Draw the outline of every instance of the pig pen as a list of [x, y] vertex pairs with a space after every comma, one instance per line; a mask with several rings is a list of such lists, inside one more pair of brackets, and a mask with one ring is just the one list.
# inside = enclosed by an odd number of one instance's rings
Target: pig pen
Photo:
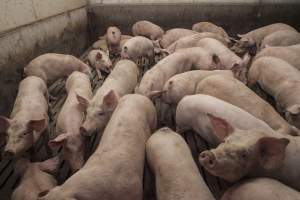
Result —
[[[84, 39], [87, 43], [86, 47], [90, 46], [93, 42], [97, 40], [97, 36], [102, 35], [108, 26], [115, 25], [119, 27], [124, 34], [131, 34], [131, 26], [135, 21], [146, 19], [154, 22], [160, 25], [166, 30], [173, 27], [191, 28], [192, 24], [201, 21], [210, 21], [224, 27], [232, 37], [239, 33], [243, 33], [260, 26], [272, 23], [279, 22], [287, 23], [299, 29], [300, 25], [299, 1], [295, 0], [250, 0], [246, 1], [232, 0], [214, 1], [204, 0], [190, 1], [186, 0], [182, 1], [152, 0], [147, 1], [137, 0], [126, 1], [104, 0], [90, 0], [86, 8], [87, 16], [86, 30], [87, 34]], [[201, 174], [206, 183], [216, 198], [219, 199], [230, 184], [209, 174], [200, 165], [197, 158], [200, 152], [211, 147], [199, 136], [192, 131], [187, 131], [182, 135], [188, 144]], [[15, 160], [6, 160], [2, 159], [0, 163], [0, 200], [9, 200], [12, 192], [19, 182], [19, 178], [14, 172], [14, 168]], [[52, 110], [50, 116], [50, 130], [54, 130], [56, 118], [66, 98], [65, 85], [65, 81], [59, 80], [49, 87], [49, 93], [59, 98], [50, 102]], [[70, 48], [67, 52], [77, 55], [81, 54], [80, 58], [85, 61], [88, 53], [92, 48], [90, 47], [82, 53], [82, 45], [76, 50], [70, 44], [77, 34], [76, 31], [83, 31], [82, 30], [74, 30], [74, 36], [61, 46], [51, 48], [51, 42], [46, 43], [47, 47], [41, 46], [34, 46], [35, 50], [30, 57], [33, 58], [45, 52], [65, 52], [63, 48]], [[155, 182], [154, 177], [146, 164], [144, 172], [144, 200], [155, 200]], [[34, 161], [39, 161], [47, 158], [45, 147], [47, 144], [46, 138], [41, 138], [36, 144], [33, 150], [34, 154]], [[59, 184], [63, 183], [70, 175], [72, 173], [63, 160], [56, 176]], [[95, 149], [100, 139], [101, 134], [97, 134], [88, 139], [88, 143], [86, 151], [86, 159]], [[96, 72], [93, 70], [91, 79], [93, 91], [100, 87], [103, 81], [98, 79]], [[25, 66], [29, 59], [29, 57], [19, 62], [11, 56], [7, 64]], [[174, 129], [174, 123], [163, 124], [159, 122], [159, 127], [167, 125]], [[15, 101], [11, 98], [7, 107], [11, 107]], [[156, 102], [157, 111], [160, 111], [160, 102]], [[3, 139], [1, 141], [0, 150], [2, 151], [4, 147]], [[20, 74], [17, 74], [14, 80], [19, 80]], [[71, 34], [69, 30], [64, 30]], [[119, 13], [113, 15], [110, 13]], [[157, 61], [162, 58], [156, 58]]]

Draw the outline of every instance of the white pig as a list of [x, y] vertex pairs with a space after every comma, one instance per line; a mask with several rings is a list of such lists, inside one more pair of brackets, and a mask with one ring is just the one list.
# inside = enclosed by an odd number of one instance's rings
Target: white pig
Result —
[[192, 71], [186, 72], [179, 74], [176, 75], [170, 78], [165, 84], [163, 88], [162, 95], [162, 99], [165, 103], [172, 104], [176, 104], [185, 96], [195, 94], [196, 92], [197, 85], [205, 78], [212, 75], [221, 74], [233, 77], [234, 75], [232, 71], [230, 70], [194, 70]]
[[145, 73], [141, 81], [139, 87], [136, 89], [136, 93], [142, 94], [146, 96], [151, 97], [157, 94], [161, 94], [164, 85], [167, 80], [173, 76], [177, 74], [192, 70], [193, 69], [205, 69], [207, 70], [220, 69], [218, 56], [208, 53], [205, 49], [198, 47], [183, 49], [177, 52], [166, 57], [160, 61], [153, 67]]
[[179, 39], [167, 47], [167, 52], [170, 54], [175, 52], [176, 50], [184, 48], [196, 47], [198, 41], [204, 38], [211, 38], [215, 39], [219, 41], [226, 46], [228, 45], [224, 38], [214, 33], [208, 32], [203, 32], [201, 33], [195, 34], [186, 36]]
[[198, 32], [187, 29], [179, 28], [175, 28], [167, 31], [166, 32], [159, 41], [160, 46], [165, 49], [169, 46], [174, 42], [183, 37], [195, 34], [199, 33]]
[[49, 117], [48, 119], [48, 94], [47, 87], [45, 83], [41, 78], [34, 76], [29, 76], [20, 82], [17, 96], [14, 105], [13, 110], [10, 115], [10, 119], [0, 115], [0, 133], [6, 135], [7, 141], [4, 150], [4, 157], [10, 157], [15, 156], [19, 157], [32, 147], [46, 129], [48, 126]]
[[[92, 93], [91, 84], [88, 76], [83, 73], [79, 72], [73, 72], [69, 77], [66, 82], [66, 90], [68, 94], [67, 98], [58, 115], [56, 123], [56, 133], [57, 137], [49, 142], [49, 145], [53, 148], [63, 146], [63, 157], [69, 164], [73, 172], [77, 171], [83, 166], [84, 162], [85, 139], [80, 133], [80, 127], [84, 119], [84, 115], [83, 114], [86, 109], [85, 105], [80, 101], [80, 97], [84, 98], [89, 101], [92, 97]], [[80, 95], [79, 100], [77, 100], [77, 95]]]
[[137, 63], [140, 59], [145, 58], [149, 59], [149, 60], [153, 61], [154, 57], [154, 46], [153, 42], [149, 39], [145, 37], [141, 36], [136, 36], [130, 39], [129, 39], [122, 45], [121, 56], [122, 59], [129, 59]]
[[[176, 112], [176, 119], [177, 131], [182, 132], [189, 129], [193, 129], [195, 131], [208, 142], [212, 145], [220, 144], [222, 141], [214, 132], [213, 126], [215, 121], [219, 118], [226, 119], [232, 126], [243, 130], [247, 130], [258, 129], [265, 130], [269, 132], [274, 132], [267, 124], [254, 116], [238, 107], [224, 101], [208, 95], [196, 94], [198, 95], [190, 95], [183, 98], [178, 104]], [[224, 126], [223, 128], [225, 129], [228, 127]]]
[[29, 160], [22, 158], [16, 163], [16, 167], [15, 171], [17, 171], [18, 175], [21, 175], [20, 183], [14, 191], [13, 191], [11, 199], [14, 200], [32, 200], [37, 199], [39, 195], [41, 195], [43, 191], [52, 189], [57, 185], [57, 181], [55, 179], [50, 173], [54, 173], [58, 169], [59, 165], [59, 160], [57, 156], [53, 158], [49, 159], [42, 162], [38, 162], [30, 163]]
[[145, 150], [146, 142], [152, 132], [156, 127], [156, 111], [154, 106], [150, 100], [140, 95], [132, 94], [122, 97], [105, 130], [99, 145], [96, 150], [88, 160], [82, 169], [81, 169], [60, 186], [56, 187], [49, 191], [45, 196], [38, 199], [39, 200], [99, 200], [99, 198], [105, 200], [143, 200], [143, 176], [145, 157]]
[[159, 26], [149, 21], [143, 20], [135, 23], [132, 27], [132, 32], [134, 36], [143, 36], [148, 38], [152, 40], [156, 40], [160, 39], [163, 35], [164, 34], [164, 30]]
[[279, 132], [285, 134], [298, 135], [300, 131], [296, 128], [285, 121], [276, 111], [272, 106], [260, 97], [254, 92], [246, 86], [239, 81], [233, 78], [228, 76], [215, 75], [213, 76], [209, 76], [199, 83], [195, 93], [210, 95], [223, 100], [241, 108], [267, 123], [270, 127]]
[[286, 46], [295, 45], [300, 43], [300, 33], [297, 32], [293, 30], [280, 30], [282, 31], [277, 31], [267, 36], [263, 39], [261, 44], [260, 47], [262, 49], [268, 46]]
[[272, 96], [273, 96], [277, 104], [278, 111], [283, 111], [287, 120], [292, 124], [299, 128], [300, 128], [300, 72], [296, 68], [292, 66], [288, 63], [278, 58], [272, 57], [261, 57], [252, 64], [248, 74], [249, 85], [253, 85], [254, 83], [258, 82], [262, 89]]
[[222, 197], [221, 200], [271, 200], [269, 199], [276, 200], [300, 200], [300, 194], [298, 191], [291, 188], [287, 186], [276, 180], [268, 178], [256, 178], [252, 179], [247, 179], [234, 185], [227, 190]]
[[200, 32], [209, 32], [214, 33], [218, 35], [219, 35], [224, 38], [227, 42], [228, 43], [230, 42], [229, 37], [225, 30], [221, 27], [214, 24], [210, 22], [200, 22], [198, 23], [197, 23], [192, 26], [192, 30], [195, 31], [202, 33]]
[[24, 69], [24, 73], [28, 76], [37, 76], [44, 80], [47, 84], [50, 84], [61, 78], [65, 78], [69, 75], [74, 71], [78, 71], [88, 74], [86, 75], [90, 75], [91, 73], [90, 67], [86, 64], [77, 58], [71, 55], [58, 54], [54, 53], [48, 53], [40, 56], [39, 56], [31, 61]]
[[101, 70], [109, 74], [112, 69], [112, 63], [109, 57], [109, 55], [101, 50], [93, 50], [89, 52], [88, 57], [89, 64], [96, 70], [99, 79], [103, 78], [102, 77], [101, 72]]
[[166, 127], [158, 130], [150, 137], [146, 144], [147, 160], [151, 168], [155, 175], [157, 200], [215, 200], [212, 194], [202, 178], [191, 154], [191, 152], [187, 144], [181, 136], [170, 129]]
[[124, 95], [133, 92], [136, 86], [139, 73], [137, 66], [135, 63], [129, 60], [122, 60], [117, 62], [114, 68], [102, 85], [97, 91], [91, 101], [90, 101], [79, 95], [77, 95], [78, 99], [86, 108], [86, 117], [84, 122], [81, 127], [81, 130], [84, 135], [90, 135], [96, 131], [96, 130], [101, 131], [105, 126], [118, 103], [118, 99]]

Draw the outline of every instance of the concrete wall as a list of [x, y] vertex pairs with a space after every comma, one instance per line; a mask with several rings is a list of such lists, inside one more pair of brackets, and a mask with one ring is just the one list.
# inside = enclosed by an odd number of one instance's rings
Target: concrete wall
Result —
[[[222, 26], [232, 35], [239, 33], [244, 33], [254, 28], [264, 25], [276, 22], [284, 22], [294, 26], [299, 29], [300, 25], [300, 0], [89, 0], [89, 10], [92, 21], [92, 28], [95, 33], [92, 38], [96, 39], [96, 35], [101, 35], [109, 25], [118, 25], [124, 33], [130, 33], [132, 24], [138, 20], [146, 19], [156, 23], [167, 29], [174, 27], [180, 27], [191, 28], [192, 24], [201, 21], [210, 21]], [[110, 13], [118, 13], [113, 15]]]
[[79, 56], [87, 46], [87, 41], [88, 37], [87, 30], [87, 23], [86, 1], [82, 0], [29, 0], [11, 0], [7, 1], [1, 0], [0, 5], [0, 86], [0, 114], [8, 115], [11, 111], [17, 91], [18, 84], [22, 77], [23, 67], [31, 60], [39, 55], [48, 52], [68, 53]]

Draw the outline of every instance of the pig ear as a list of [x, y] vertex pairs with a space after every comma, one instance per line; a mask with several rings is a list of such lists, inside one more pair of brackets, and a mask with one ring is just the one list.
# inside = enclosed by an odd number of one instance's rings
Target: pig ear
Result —
[[48, 142], [48, 146], [53, 149], [54, 149], [61, 146], [66, 142], [68, 138], [68, 134], [66, 133], [61, 133], [63, 134], [59, 134], [55, 139], [51, 140]]
[[85, 98], [81, 96], [78, 94], [76, 94], [77, 101], [79, 102], [80, 106], [81, 106], [85, 109], [88, 107], [89, 103], [89, 101]]
[[291, 106], [287, 108], [287, 112], [288, 112], [292, 115], [298, 115], [300, 112], [300, 105], [294, 105], [292, 106]]
[[246, 66], [245, 68], [243, 65], [236, 63], [235, 63], [231, 69], [231, 70], [233, 73], [235, 78], [239, 80], [245, 84], [247, 84], [247, 78], [244, 70], [246, 70]]
[[216, 117], [211, 114], [208, 113], [207, 115], [209, 118], [215, 135], [222, 141], [229, 135], [232, 133], [233, 133], [234, 129], [228, 122], [223, 119]]
[[30, 132], [35, 131], [40, 132], [44, 130], [46, 126], [46, 119], [41, 119], [39, 120], [30, 120], [28, 123], [27, 127], [29, 131]]
[[96, 55], [96, 60], [101, 60], [102, 58], [102, 54], [99, 52], [97, 52]]
[[53, 173], [57, 170], [59, 166], [60, 160], [58, 156], [57, 156], [55, 157], [54, 157], [39, 163], [39, 166], [41, 170], [49, 173]]
[[244, 37], [245, 34], [238, 34], [236, 35], [240, 38]]
[[146, 96], [151, 99], [160, 97], [165, 91], [152, 91]]
[[284, 158], [285, 158], [285, 149], [289, 142], [289, 140], [285, 138], [264, 137], [258, 140], [257, 145], [258, 143], [259, 155], [259, 159], [260, 165], [264, 168], [268, 170], [276, 169], [282, 166]]
[[3, 133], [5, 133], [6, 132], [10, 125], [10, 119], [7, 118], [3, 116], [0, 116], [0, 134]]
[[118, 102], [118, 98], [117, 96], [113, 90], [110, 90], [104, 97], [103, 101], [104, 105], [108, 107], [108, 109], [112, 110], [113, 109], [117, 106]]

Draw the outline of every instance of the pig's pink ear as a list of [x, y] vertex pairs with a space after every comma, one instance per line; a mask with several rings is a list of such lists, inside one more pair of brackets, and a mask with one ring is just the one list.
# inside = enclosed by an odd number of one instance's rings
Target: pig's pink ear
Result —
[[111, 90], [104, 96], [103, 101], [103, 102], [107, 109], [108, 107], [108, 110], [112, 110], [115, 109], [116, 105], [117, 107], [118, 102], [118, 98], [116, 94], [113, 90]]
[[61, 146], [66, 142], [68, 138], [68, 134], [66, 133], [61, 133], [63, 134], [59, 134], [55, 139], [51, 140], [48, 142], [48, 146], [53, 149], [54, 149]]
[[41, 170], [49, 173], [53, 173], [57, 170], [59, 166], [60, 160], [58, 156], [57, 156], [55, 157], [54, 157], [39, 163], [39, 166]]
[[293, 115], [298, 115], [300, 112], [300, 105], [294, 105], [292, 106], [291, 106], [287, 108], [287, 112], [288, 112]]
[[99, 52], [97, 52], [96, 55], [96, 60], [101, 60], [102, 58], [102, 54]]
[[289, 139], [284, 138], [264, 137], [259, 139], [257, 143], [259, 152], [259, 162], [261, 166], [265, 169], [269, 170], [276, 169], [282, 166], [283, 165], [283, 161], [285, 157], [285, 152], [286, 148], [289, 143]]
[[85, 110], [89, 105], [89, 101], [85, 98], [77, 94], [76, 95], [77, 101], [79, 102], [80, 106], [83, 106], [81, 107]]
[[29, 131], [30, 132], [34, 131], [41, 132], [46, 128], [46, 119], [42, 119], [38, 120], [30, 120], [28, 123], [27, 127]]
[[207, 115], [209, 118], [215, 135], [222, 141], [224, 141], [225, 138], [232, 133], [233, 133], [234, 129], [226, 120], [219, 118], [208, 113]]
[[7, 118], [3, 116], [0, 116], [0, 134], [3, 133], [5, 133], [6, 132], [10, 125], [10, 119]]

